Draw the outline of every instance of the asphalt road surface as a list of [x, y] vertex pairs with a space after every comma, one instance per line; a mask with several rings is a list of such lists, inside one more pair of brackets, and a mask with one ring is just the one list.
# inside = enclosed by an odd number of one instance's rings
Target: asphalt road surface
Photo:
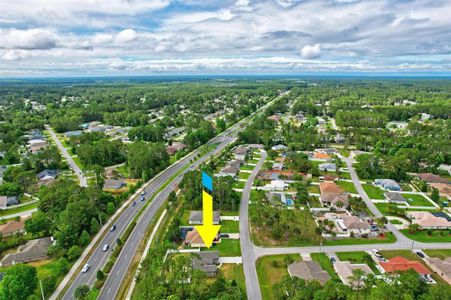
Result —
[[46, 130], [49, 132], [52, 138], [60, 151], [65, 159], [66, 159], [70, 167], [75, 173], [79, 180], [79, 185], [83, 187], [87, 187], [87, 180], [82, 171], [75, 162], [67, 150], [62, 144], [58, 137], [56, 135], [52, 128], [48, 125], [45, 125]]
[[255, 255], [254, 246], [250, 238], [248, 213], [250, 193], [255, 177], [265, 161], [267, 153], [262, 150], [260, 159], [246, 182], [245, 186], [242, 193], [240, 208], [240, 244], [242, 252], [243, 269], [245, 277], [247, 297], [248, 299], [257, 300], [262, 299], [262, 297], [258, 281], [257, 273], [255, 265], [256, 258]]

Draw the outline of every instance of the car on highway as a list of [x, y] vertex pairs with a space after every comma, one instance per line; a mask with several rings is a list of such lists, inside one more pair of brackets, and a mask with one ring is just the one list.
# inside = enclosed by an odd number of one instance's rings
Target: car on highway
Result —
[[83, 268], [82, 269], [82, 273], [85, 273], [89, 270], [90, 266], [89, 264], [85, 264]]
[[102, 249], [103, 252], [105, 252], [109, 249], [109, 245], [107, 244], [105, 244]]
[[110, 229], [111, 233], [113, 231], [115, 231], [116, 227], [116, 226], [117, 225], [113, 224]]
[[142, 196], [146, 194], [145, 190], [144, 192], [143, 190], [140, 194], [141, 196], [142, 194]]
[[418, 251], [415, 253], [421, 258], [425, 258], [425, 256], [422, 252]]
[[132, 206], [135, 206], [136, 204], [135, 200], [132, 204]]
[[142, 195], [140, 199], [142, 202], [145, 201], [145, 197], [143, 196]]

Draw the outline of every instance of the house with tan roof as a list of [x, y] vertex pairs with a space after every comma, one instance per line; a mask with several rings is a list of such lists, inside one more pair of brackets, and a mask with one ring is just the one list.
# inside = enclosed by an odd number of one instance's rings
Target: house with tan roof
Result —
[[0, 225], [0, 233], [2, 237], [7, 237], [12, 236], [18, 233], [20, 234], [25, 233], [24, 223], [21, 219], [21, 221], [17, 221], [13, 220], [15, 221], [10, 221], [4, 224]]
[[345, 209], [349, 204], [348, 200], [350, 196], [343, 192], [344, 193], [338, 193], [330, 192], [328, 193], [322, 193], [320, 196], [320, 200], [323, 205], [323, 206], [327, 206], [332, 207], [336, 209]]
[[[352, 264], [348, 261], [338, 261], [333, 264], [333, 266], [337, 274], [343, 283], [348, 286], [357, 287], [359, 284], [358, 282], [351, 280], [353, 273], [354, 270], [362, 270], [366, 275], [373, 274], [373, 272], [370, 267], [366, 264]], [[363, 285], [363, 282], [360, 282], [360, 286], [361, 285]]]
[[368, 222], [365, 221], [356, 216], [349, 215], [345, 215], [340, 219], [336, 221], [337, 224], [344, 232], [358, 234], [356, 235], [368, 234], [371, 232], [371, 228]]
[[330, 278], [328, 272], [322, 269], [319, 263], [315, 261], [301, 261], [299, 262], [294, 262], [288, 266], [288, 272], [291, 277], [297, 277], [303, 279], [307, 281], [318, 281], [323, 286]]
[[326, 193], [341, 193], [345, 191], [338, 186], [338, 185], [333, 182], [332, 182], [326, 181], [328, 182], [320, 182], [319, 185], [321, 194]]
[[[193, 228], [193, 229], [187, 232], [184, 242], [185, 245], [195, 248], [206, 247], [206, 246], [202, 238], [196, 228]], [[216, 236], [213, 242], [213, 243], [217, 243], [219, 239], [218, 240], [218, 236]]]
[[438, 175], [431, 173], [417, 173], [413, 175], [415, 176], [421, 180], [428, 183], [441, 183], [450, 184], [451, 182], [451, 180], [449, 180], [445, 178], [443, 178]]
[[440, 196], [451, 198], [451, 184], [439, 183], [431, 183], [428, 185], [432, 188], [438, 189]]
[[408, 211], [407, 216], [411, 219], [412, 223], [417, 224], [419, 225], [421, 229], [450, 229], [451, 227], [451, 222], [449, 218], [438, 216], [435, 215], [430, 212], [426, 211], [412, 211], [414, 212], [409, 212]]

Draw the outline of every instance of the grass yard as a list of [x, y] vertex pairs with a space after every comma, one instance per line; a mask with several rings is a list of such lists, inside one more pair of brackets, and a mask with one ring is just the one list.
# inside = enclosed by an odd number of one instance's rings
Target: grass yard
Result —
[[78, 156], [74, 156], [76, 157], [72, 157], [73, 160], [78, 167], [83, 171], [85, 168], [81, 162]]
[[130, 178], [130, 176], [128, 168], [125, 164], [121, 166], [116, 169], [118, 173], [122, 174], [125, 178]]
[[219, 251], [221, 257], [222, 256], [241, 256], [241, 254], [240, 241], [236, 239], [221, 239], [221, 242], [217, 244], [213, 244], [213, 245], [210, 249], [204, 248], [202, 248], [202, 251]]
[[437, 257], [441, 259], [446, 259], [447, 257], [451, 257], [451, 249], [430, 249], [422, 251], [424, 252], [429, 256], [433, 257]]
[[314, 193], [319, 194], [320, 192], [319, 186], [317, 185], [309, 185], [308, 188], [308, 192], [310, 193]]
[[363, 263], [368, 265], [372, 270], [375, 274], [380, 274], [380, 273], [376, 267], [376, 265], [374, 261], [369, 254], [363, 251], [359, 251], [355, 252], [340, 252], [336, 253], [337, 257], [342, 261], [349, 261], [352, 263]]
[[281, 280], [284, 275], [288, 275], [287, 267], [284, 261], [286, 257], [291, 256], [296, 262], [301, 260], [300, 254], [291, 254], [289, 255], [277, 255], [265, 256], [258, 259], [256, 263], [257, 273], [260, 287], [262, 294], [262, 298], [265, 300], [275, 299], [273, 292], [273, 285]]
[[327, 271], [333, 280], [337, 280], [340, 281], [340, 280], [337, 274], [336, 274], [332, 264], [330, 261], [328, 256], [324, 253], [311, 253], [310, 255], [313, 261], [317, 261], [325, 271]]
[[27, 204], [22, 206], [3, 210], [0, 210], [0, 216], [3, 217], [7, 217], [10, 215], [23, 212], [26, 211], [36, 208], [38, 204], [38, 202], [34, 202], [34, 203]]
[[220, 232], [223, 233], [239, 233], [239, 222], [226, 220], [227, 221], [222, 221], [221, 224]]
[[244, 172], [240, 172], [238, 175], [238, 178], [241, 179], [248, 179], [248, 177], [249, 177], [251, 173]]
[[432, 243], [451, 243], [451, 235], [449, 231], [450, 230], [432, 230], [432, 235], [428, 234], [427, 230], [418, 231], [418, 232], [412, 234], [406, 229], [400, 231], [407, 237], [414, 240], [419, 242]]
[[256, 164], [260, 161], [257, 159], [251, 159], [247, 161], [247, 163]]
[[242, 189], [243, 189], [246, 183], [247, 182], [236, 181], [233, 186], [233, 188]]
[[219, 269], [219, 273], [224, 276], [225, 279], [230, 280], [235, 280], [235, 281], [245, 294], [246, 290], [245, 285], [245, 280], [243, 268], [242, 264], [222, 264], [222, 265]]
[[309, 202], [310, 207], [314, 207], [319, 208], [317, 207], [322, 207], [322, 206], [318, 198], [319, 197], [310, 197]]
[[342, 181], [338, 181], [338, 186], [339, 186], [347, 192], [354, 194], [357, 194], [356, 188], [352, 182]]
[[371, 184], [362, 184], [362, 186], [366, 193], [370, 199], [385, 199], [384, 192], [382, 189]]
[[242, 170], [253, 170], [255, 167], [256, 166], [248, 165], [244, 165], [239, 168]]
[[392, 233], [388, 232], [387, 231], [384, 238], [347, 238], [332, 240], [326, 240], [323, 244], [328, 246], [341, 245], [349, 245], [368, 244], [391, 243], [392, 243], [396, 242], [396, 238]]
[[189, 222], [189, 220], [190, 210], [185, 210], [182, 215], [181, 220], [181, 224], [182, 226], [186, 226], [190, 225]]
[[409, 205], [414, 206], [432, 206], [434, 205], [423, 196], [419, 194], [402, 194], [409, 204]]
[[340, 172], [339, 177], [343, 179], [349, 179], [350, 181], [351, 177], [351, 176], [349, 172]]

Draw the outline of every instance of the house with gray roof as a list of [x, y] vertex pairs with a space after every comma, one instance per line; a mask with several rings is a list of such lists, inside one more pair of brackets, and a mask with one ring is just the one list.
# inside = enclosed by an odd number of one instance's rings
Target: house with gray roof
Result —
[[375, 185], [380, 187], [386, 190], [395, 191], [401, 191], [401, 187], [399, 185], [395, 180], [389, 179], [375, 179], [374, 182]]
[[44, 237], [46, 238], [41, 238], [28, 241], [24, 246], [19, 247], [19, 252], [15, 253], [7, 254], [1, 262], [1, 266], [8, 266], [13, 264], [30, 262], [48, 258], [47, 252], [50, 245], [51, 241], [50, 237]]
[[320, 171], [335, 172], [336, 172], [337, 168], [336, 164], [334, 163], [321, 163], [323, 164], [319, 164], [318, 168]]
[[19, 204], [19, 201], [17, 196], [0, 196], [0, 209], [4, 209], [7, 207], [17, 205]]
[[402, 194], [401, 193], [391, 192], [385, 192], [384, 195], [386, 199], [388, 202], [393, 203], [402, 204], [406, 204], [406, 200]]
[[116, 190], [120, 189], [126, 185], [125, 181], [121, 180], [107, 179], [104, 183], [103, 189], [108, 190]]
[[322, 286], [330, 279], [328, 272], [322, 269], [319, 263], [315, 261], [301, 261], [299, 262], [294, 262], [288, 266], [288, 272], [291, 277], [298, 277], [307, 281], [318, 281]]
[[[191, 211], [189, 217], [189, 221], [188, 221], [190, 225], [199, 225], [203, 224], [203, 212], [201, 211]], [[213, 224], [217, 225], [218, 224], [220, 223], [220, 212], [218, 211], [214, 211], [213, 214]]]
[[207, 277], [212, 277], [216, 276], [219, 263], [219, 252], [217, 251], [202, 251], [196, 253], [194, 258], [192, 260], [192, 265], [193, 269], [200, 270], [206, 273]]

